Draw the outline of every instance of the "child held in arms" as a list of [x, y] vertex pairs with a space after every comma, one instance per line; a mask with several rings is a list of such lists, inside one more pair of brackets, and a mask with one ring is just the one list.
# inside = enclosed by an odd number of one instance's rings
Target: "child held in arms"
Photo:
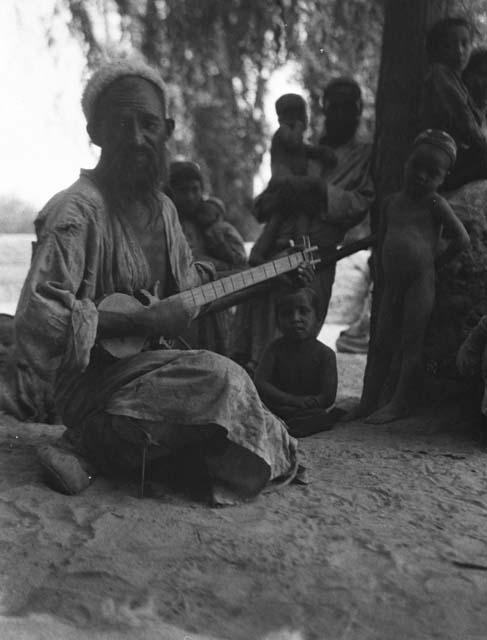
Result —
[[232, 224], [226, 221], [226, 209], [224, 203], [218, 198], [211, 196], [204, 200], [198, 210], [197, 219], [202, 228], [207, 249], [217, 270], [231, 269], [237, 267], [242, 267], [246, 265], [246, 259], [245, 254], [242, 250], [244, 243], [242, 237]]
[[318, 299], [316, 293], [310, 288], [290, 289], [279, 297], [276, 305], [277, 323], [283, 336], [270, 343], [264, 352], [255, 373], [255, 384], [263, 401], [273, 412], [284, 420], [291, 435], [295, 437], [302, 437], [330, 429], [337, 418], [339, 410], [329, 410], [335, 401], [337, 390], [337, 365], [334, 351], [321, 343], [316, 338], [318, 327]]
[[296, 94], [285, 94], [276, 101], [275, 106], [280, 126], [273, 136], [271, 144], [271, 180], [266, 191], [275, 195], [275, 204], [273, 212], [268, 219], [265, 227], [253, 248], [249, 260], [250, 264], [260, 264], [273, 255], [289, 246], [289, 240], [298, 240], [308, 232], [310, 216], [319, 214], [323, 201], [323, 195], [314, 182], [310, 182], [307, 198], [298, 198], [293, 188], [293, 177], [302, 180], [306, 176], [316, 178], [322, 176], [325, 171], [336, 166], [336, 155], [329, 146], [313, 146], [304, 142], [304, 134], [308, 125], [308, 120], [306, 104], [303, 98]]
[[451, 17], [436, 23], [427, 34], [427, 51], [430, 67], [425, 80], [422, 109], [422, 129], [431, 128], [444, 130], [452, 136], [457, 146], [457, 159], [455, 167], [445, 179], [444, 189], [454, 189], [474, 180], [487, 178], [487, 136], [483, 126], [484, 120], [462, 78], [462, 74], [467, 67], [472, 49], [473, 35], [473, 25], [466, 19], [459, 17]]
[[[386, 198], [381, 215], [378, 244], [381, 251], [380, 263], [383, 288], [376, 328], [376, 336], [370, 355], [369, 367], [361, 400], [360, 413], [367, 416], [381, 404], [384, 387], [389, 385], [388, 402], [365, 419], [371, 423], [385, 423], [407, 416], [413, 407], [413, 401], [418, 395], [420, 388], [424, 337], [435, 300], [435, 269], [447, 263], [459, 252], [467, 249], [470, 243], [468, 234], [448, 203], [437, 191], [455, 162], [456, 146], [451, 136], [440, 130], [426, 130], [416, 138], [405, 166], [403, 190]], [[449, 241], [444, 251], [438, 255], [439, 239], [443, 235]]]

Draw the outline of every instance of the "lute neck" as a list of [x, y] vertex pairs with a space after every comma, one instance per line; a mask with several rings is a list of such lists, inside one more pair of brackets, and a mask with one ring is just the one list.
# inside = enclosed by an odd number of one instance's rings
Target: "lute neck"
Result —
[[208, 283], [196, 288], [181, 292], [180, 296], [183, 298], [185, 303], [191, 306], [200, 307], [204, 305], [215, 301], [223, 297], [278, 276], [295, 269], [302, 263], [305, 258], [302, 251], [296, 252], [250, 269]]

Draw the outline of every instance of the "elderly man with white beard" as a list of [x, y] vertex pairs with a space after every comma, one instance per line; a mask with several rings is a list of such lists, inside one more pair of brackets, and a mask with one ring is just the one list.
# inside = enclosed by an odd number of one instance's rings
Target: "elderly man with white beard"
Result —
[[[149, 464], [153, 472], [165, 467], [168, 460], [190, 451], [202, 465], [212, 501], [222, 503], [255, 496], [274, 478], [291, 479], [297, 468], [296, 441], [289, 436], [284, 424], [265, 408], [245, 371], [228, 359], [206, 351], [160, 350], [159, 336], [174, 337], [196, 314], [176, 297], [168, 306], [164, 298], [202, 284], [215, 277], [211, 266], [194, 262], [173, 205], [159, 188], [167, 163], [166, 145], [175, 124], [166, 117], [165, 89], [158, 72], [140, 61], [127, 60], [111, 62], [98, 69], [87, 84], [82, 102], [91, 141], [102, 148], [96, 169], [82, 171], [78, 181], [51, 199], [36, 219], [37, 244], [15, 317], [17, 372], [33, 372], [52, 387], [57, 410], [67, 428], [61, 442], [40, 449], [40, 460], [54, 489], [74, 494], [86, 488], [96, 474], [132, 476], [143, 480]], [[135, 355], [119, 359], [102, 349], [104, 340], [132, 336], [148, 336], [152, 346]], [[103, 310], [98, 301], [115, 292], [143, 296], [146, 303], [131, 310]], [[17, 376], [20, 387], [29, 381]]]

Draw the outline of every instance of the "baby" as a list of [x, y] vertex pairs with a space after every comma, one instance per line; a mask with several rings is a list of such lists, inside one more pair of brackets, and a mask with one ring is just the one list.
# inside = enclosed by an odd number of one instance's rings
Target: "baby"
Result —
[[308, 120], [306, 104], [303, 98], [296, 94], [285, 94], [277, 100], [275, 106], [280, 125], [273, 137], [271, 145], [271, 180], [267, 189], [267, 194], [275, 194], [275, 209], [270, 216], [264, 229], [253, 248], [249, 260], [250, 264], [260, 264], [277, 252], [289, 246], [289, 240], [298, 240], [308, 232], [310, 217], [319, 213], [321, 205], [321, 193], [310, 187], [306, 198], [297, 198], [293, 189], [293, 179], [302, 180], [308, 177], [319, 178], [325, 170], [332, 168], [336, 165], [336, 155], [329, 146], [313, 146], [305, 143], [303, 137], [308, 125]]
[[207, 250], [217, 270], [227, 270], [238, 267], [244, 267], [247, 262], [243, 240], [241, 236], [234, 226], [225, 220], [226, 211], [225, 206], [221, 200], [215, 197], [209, 197], [202, 201], [195, 216], [197, 221], [203, 229], [203, 233]]
[[318, 329], [318, 299], [316, 293], [309, 287], [286, 292], [278, 299], [276, 310], [278, 326], [283, 335], [268, 346], [264, 352], [255, 373], [255, 384], [263, 401], [272, 411], [286, 422], [290, 434], [295, 437], [303, 437], [329, 429], [337, 418], [338, 410], [327, 411], [335, 401], [337, 390], [337, 367], [335, 352], [315, 339]]
[[473, 26], [463, 18], [452, 18], [441, 21], [434, 25], [427, 34], [427, 52], [430, 64], [430, 68], [425, 80], [422, 109], [422, 128], [432, 128], [444, 130], [450, 134], [456, 142], [458, 155], [455, 167], [445, 181], [444, 189], [453, 189], [476, 179], [487, 178], [487, 140], [483, 127], [483, 119], [462, 79], [462, 75], [468, 64], [472, 48]]
[[[435, 268], [444, 264], [469, 246], [469, 236], [446, 200], [436, 193], [455, 161], [456, 147], [454, 140], [445, 132], [437, 130], [426, 130], [417, 137], [405, 165], [403, 190], [388, 197], [384, 202], [379, 233], [380, 266], [382, 271], [383, 287], [376, 328], [375, 340], [370, 357], [360, 409], [363, 415], [368, 415], [379, 405], [385, 381], [392, 381], [393, 393], [389, 402], [366, 419], [369, 423], [386, 423], [409, 415], [420, 379], [424, 337], [435, 300]], [[449, 240], [446, 250], [437, 257], [440, 236], [444, 234]]]

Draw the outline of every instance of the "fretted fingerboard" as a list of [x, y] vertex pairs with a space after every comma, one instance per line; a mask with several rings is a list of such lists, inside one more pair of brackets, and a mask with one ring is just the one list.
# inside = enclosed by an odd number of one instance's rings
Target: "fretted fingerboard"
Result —
[[186, 304], [193, 304], [199, 307], [246, 288], [263, 282], [272, 278], [283, 274], [296, 268], [302, 263], [305, 258], [303, 252], [300, 251], [267, 263], [233, 275], [227, 276], [221, 279], [213, 281], [199, 287], [176, 294], [181, 297]]

